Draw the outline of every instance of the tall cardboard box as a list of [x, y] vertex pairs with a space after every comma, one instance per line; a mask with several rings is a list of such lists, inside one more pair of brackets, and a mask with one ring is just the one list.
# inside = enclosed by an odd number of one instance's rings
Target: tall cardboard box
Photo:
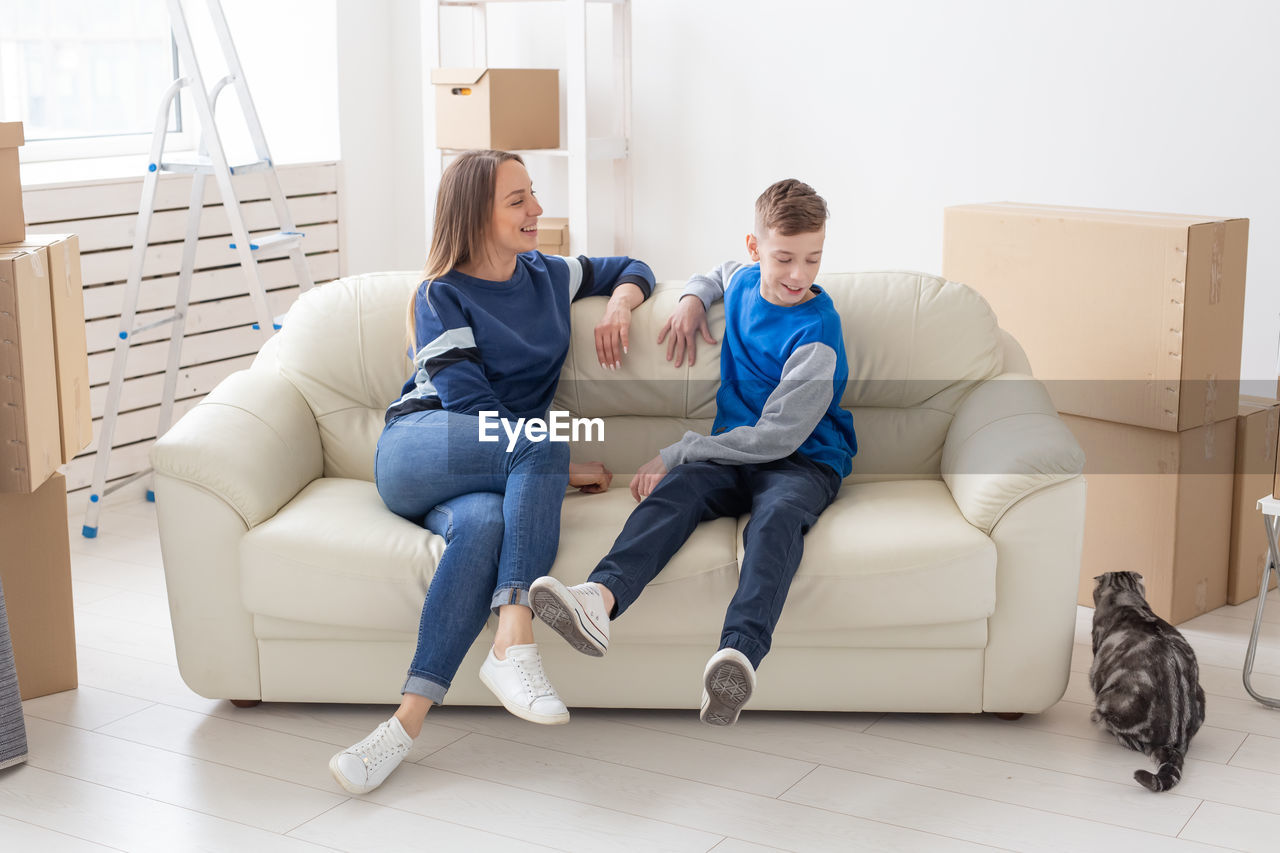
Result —
[[1036, 377], [1045, 382], [1059, 412], [1175, 432], [1237, 417], [1249, 220], [1005, 203], [950, 207], [945, 210], [943, 275], [976, 288], [990, 303], [1003, 327], [1023, 344]]
[[0, 122], [0, 243], [20, 241], [25, 237], [25, 227], [19, 169], [18, 148], [24, 144], [23, 126], [21, 122]]
[[1277, 465], [1272, 487], [1272, 497], [1280, 500], [1280, 437], [1279, 435], [1275, 455], [1277, 461]]
[[511, 69], [450, 68], [432, 70], [431, 79], [436, 95], [436, 146], [448, 149], [499, 149], [503, 150], [559, 148], [560, 142], [558, 70], [552, 69]]
[[[1267, 554], [1267, 544], [1257, 501], [1271, 493], [1276, 474], [1277, 434], [1280, 429], [1280, 402], [1265, 398], [1242, 396], [1236, 421], [1235, 472], [1232, 512], [1232, 527], [1228, 576], [1228, 604], [1239, 604], [1255, 597], [1258, 593]], [[1277, 579], [1273, 573], [1269, 588], [1277, 587]]]
[[62, 462], [49, 272], [43, 250], [22, 248], [0, 249], [0, 493], [29, 493], [40, 487]]
[[44, 251], [50, 280], [57, 389], [60, 415], [61, 461], [65, 464], [92, 442], [92, 417], [90, 405], [89, 380], [83, 288], [78, 236], [74, 234], [29, 234], [20, 246]]
[[0, 494], [0, 581], [3, 585], [20, 693], [23, 700], [75, 688], [78, 681], [71, 577], [66, 484], [63, 474], [56, 474], [32, 494]]
[[544, 254], [565, 256], [569, 254], [568, 218], [540, 217], [538, 223], [538, 250]]
[[1235, 418], [1177, 433], [1066, 415], [1062, 417], [1085, 452], [1089, 491], [1078, 603], [1092, 607], [1093, 577], [1108, 571], [1136, 571], [1143, 575], [1149, 603], [1158, 615], [1176, 624], [1226, 604], [1235, 457]]

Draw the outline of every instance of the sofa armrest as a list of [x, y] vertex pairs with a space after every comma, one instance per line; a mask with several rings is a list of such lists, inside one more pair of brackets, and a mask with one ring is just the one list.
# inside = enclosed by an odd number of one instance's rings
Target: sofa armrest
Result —
[[985, 382], [973, 390], [957, 410], [943, 446], [941, 474], [966, 520], [989, 535], [998, 521], [1018, 501], [1032, 493], [1080, 475], [1084, 466], [1084, 453], [1056, 411], [1042, 383], [1027, 374], [1007, 373]]
[[250, 529], [271, 517], [307, 484], [321, 476], [323, 464], [319, 430], [310, 406], [291, 383], [272, 370], [243, 370], [226, 377], [209, 395], [175, 424], [154, 446], [149, 456], [156, 472], [198, 486], [231, 506]]

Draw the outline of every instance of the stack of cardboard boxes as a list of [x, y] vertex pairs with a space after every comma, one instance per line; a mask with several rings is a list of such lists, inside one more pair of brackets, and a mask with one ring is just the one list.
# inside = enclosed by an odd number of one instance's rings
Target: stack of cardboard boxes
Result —
[[57, 470], [93, 440], [79, 247], [76, 235], [26, 235], [22, 212], [16, 148], [24, 142], [21, 123], [0, 123], [0, 298], [0, 556], [0, 581], [3, 585], [21, 698], [25, 699], [73, 688], [77, 683], [70, 568], [69, 534], [65, 478]]
[[1089, 489], [1079, 602], [1092, 606], [1093, 577], [1107, 571], [1136, 571], [1143, 574], [1150, 604], [1159, 615], [1176, 623], [1256, 593], [1265, 546], [1256, 502], [1275, 480], [1276, 426], [1280, 413], [1275, 400], [1241, 400], [1239, 394], [1248, 220], [1000, 203], [947, 208], [945, 215], [943, 275], [976, 288], [990, 302], [1001, 324], [1024, 346], [1035, 376], [1046, 384], [1057, 408], [1085, 451]]

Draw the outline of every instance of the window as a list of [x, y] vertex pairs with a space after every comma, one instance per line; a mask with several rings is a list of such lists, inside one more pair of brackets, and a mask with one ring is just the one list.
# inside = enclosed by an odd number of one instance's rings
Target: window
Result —
[[[177, 74], [177, 57], [170, 31], [166, 0], [123, 0], [107, 3], [96, 0], [0, 0], [0, 109], [0, 119], [23, 121], [26, 144], [21, 150], [22, 160], [30, 161], [145, 153], [149, 148], [161, 97]], [[177, 107], [170, 110], [170, 131], [182, 130], [182, 115]], [[170, 135], [168, 148], [191, 147]]]

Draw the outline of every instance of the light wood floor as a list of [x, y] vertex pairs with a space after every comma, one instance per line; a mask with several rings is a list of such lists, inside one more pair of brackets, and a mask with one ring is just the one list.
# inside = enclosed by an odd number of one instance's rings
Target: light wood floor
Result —
[[[432, 714], [407, 763], [378, 791], [363, 797], [348, 797], [329, 776], [327, 759], [389, 716], [390, 706], [266, 705], [244, 710], [200, 698], [186, 689], [175, 666], [153, 506], [130, 494], [111, 498], [97, 540], [83, 540], [74, 496], [71, 528], [81, 688], [24, 703], [30, 751], [29, 763], [0, 773], [0, 850], [259, 851], [525, 850], [606, 851], [922, 850], [1123, 851], [1217, 849], [1280, 851], [1280, 715], [1248, 699], [1239, 676], [1255, 604], [1222, 608], [1182, 626], [1200, 657], [1209, 718], [1191, 748], [1182, 783], [1171, 793], [1152, 795], [1131, 779], [1149, 760], [1122, 747], [1090, 725], [1088, 625], [1093, 611], [1080, 608], [1071, 679], [1065, 698], [1046, 713], [1015, 722], [961, 715], [751, 713], [729, 730], [702, 726], [695, 712], [576, 711], [569, 727], [534, 727], [497, 710], [445, 706]], [[1255, 686], [1280, 696], [1280, 599], [1272, 592]]]

